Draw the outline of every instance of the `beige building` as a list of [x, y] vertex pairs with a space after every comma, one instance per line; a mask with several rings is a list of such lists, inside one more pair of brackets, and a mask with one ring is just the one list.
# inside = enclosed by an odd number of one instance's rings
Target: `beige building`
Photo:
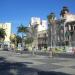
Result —
[[35, 27], [34, 28], [34, 41], [33, 45], [40, 50], [43, 48], [47, 48], [48, 44], [48, 39], [47, 41], [48, 35], [47, 31], [48, 27], [47, 20], [42, 20], [38, 17], [32, 17], [31, 20], [31, 26]]
[[66, 38], [65, 38], [69, 45], [70, 46], [75, 46], [75, 15], [73, 14], [68, 13], [66, 14], [65, 15], [65, 30], [64, 30], [67, 36]]
[[6, 34], [4, 42], [4, 44], [8, 44], [6, 45], [10, 46], [10, 41], [11, 29], [11, 23], [0, 23], [0, 28], [6, 29], [5, 30]]

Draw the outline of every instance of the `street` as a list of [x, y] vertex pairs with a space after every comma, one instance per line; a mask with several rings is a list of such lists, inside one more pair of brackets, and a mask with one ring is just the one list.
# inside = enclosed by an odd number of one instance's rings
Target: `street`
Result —
[[0, 51], [0, 75], [75, 75], [75, 60], [74, 58], [70, 58], [58, 57], [49, 58], [48, 56], [36, 55], [33, 56], [32, 54], [24, 54], [26, 53], [22, 54], [8, 51]]

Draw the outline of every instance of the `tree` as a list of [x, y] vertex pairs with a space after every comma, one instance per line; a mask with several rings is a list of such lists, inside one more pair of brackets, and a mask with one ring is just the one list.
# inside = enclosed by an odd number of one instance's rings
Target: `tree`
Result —
[[48, 26], [49, 30], [48, 28], [48, 40], [49, 48], [48, 46], [49, 50], [49, 54], [51, 58], [52, 56], [52, 51], [53, 53], [52, 48], [53, 45], [55, 48], [56, 42], [56, 27], [55, 14], [54, 13], [50, 13], [47, 18], [48, 18], [48, 24], [49, 22]]
[[48, 22], [51, 24], [53, 24], [53, 22], [55, 18], [55, 14], [52, 12], [46, 17], [48, 18]]
[[18, 35], [14, 34], [10, 36], [10, 39], [11, 43], [15, 45], [15, 46], [19, 45], [17, 44], [22, 42], [22, 38]]
[[11, 43], [15, 43], [15, 36], [13, 35], [11, 35], [10, 38]]
[[13, 44], [15, 48], [17, 46], [16, 35], [17, 34], [11, 34], [10, 36], [11, 46]]
[[31, 44], [33, 42], [33, 38], [32, 37], [28, 37], [27, 39], [26, 37], [25, 44]]
[[37, 29], [38, 25], [36, 21], [34, 24], [35, 25], [31, 25], [30, 23], [30, 28], [29, 32], [31, 36], [29, 37], [33, 38], [33, 40], [32, 44], [33, 42], [32, 46], [37, 46]]
[[36, 32], [35, 34], [36, 28], [33, 26], [31, 26], [31, 30], [30, 34], [33, 35], [31, 37], [35, 38], [35, 36]]
[[60, 16], [64, 17], [66, 13], [69, 13], [69, 10], [67, 6], [63, 6], [63, 7], [60, 13]]
[[[54, 46], [55, 42], [54, 44], [55, 40], [56, 39], [53, 39], [55, 35], [55, 29], [56, 31], [55, 26], [56, 26], [55, 23], [55, 14], [53, 12], [49, 14], [47, 18], [48, 18], [48, 24], [49, 22], [48, 26], [49, 30], [48, 28], [48, 41], [49, 39], [48, 43], [49, 41], [49, 46], [52, 46], [52, 43]], [[53, 37], [53, 35], [54, 35], [54, 36]]]
[[22, 34], [22, 47], [24, 47], [24, 34], [25, 36], [28, 31], [28, 27], [26, 27], [21, 24], [18, 28], [18, 31], [17, 32]]
[[1, 28], [0, 29], [0, 40], [1, 42], [4, 41], [6, 34], [5, 29]]
[[18, 35], [16, 35], [16, 39], [17, 45], [19, 45], [17, 44], [22, 42], [22, 38]]
[[[68, 36], [65, 36], [66, 32], [65, 34], [65, 26], [66, 28], [65, 23], [65, 15], [69, 13], [69, 8], [67, 6], [63, 6], [62, 10], [60, 11], [60, 15], [62, 18], [61, 19], [61, 23], [62, 23], [64, 27], [63, 31], [64, 29], [64, 35], [63, 35], [64, 37], [64, 42], [65, 40], [65, 38]], [[65, 44], [65, 42], [63, 43]]]

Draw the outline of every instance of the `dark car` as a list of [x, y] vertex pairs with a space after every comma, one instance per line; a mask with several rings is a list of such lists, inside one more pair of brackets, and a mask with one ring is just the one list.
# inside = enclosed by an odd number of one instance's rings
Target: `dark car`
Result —
[[4, 45], [4, 49], [3, 47], [4, 51], [8, 51], [8, 45]]
[[24, 51], [28, 51], [28, 48], [24, 48], [23, 52]]

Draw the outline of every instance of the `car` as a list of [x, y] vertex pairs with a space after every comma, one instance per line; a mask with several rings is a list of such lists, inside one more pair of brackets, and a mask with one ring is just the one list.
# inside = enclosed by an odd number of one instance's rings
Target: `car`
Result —
[[3, 48], [4, 51], [8, 51], [8, 45], [5, 44]]
[[28, 51], [28, 48], [24, 48], [24, 51]]

